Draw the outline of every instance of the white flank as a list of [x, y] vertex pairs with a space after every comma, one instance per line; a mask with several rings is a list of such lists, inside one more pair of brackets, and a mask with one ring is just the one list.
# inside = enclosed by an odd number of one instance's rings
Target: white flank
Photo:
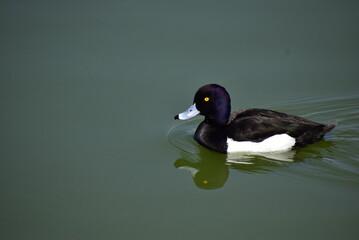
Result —
[[227, 142], [228, 146], [227, 151], [228, 153], [237, 152], [271, 152], [286, 151], [291, 149], [295, 144], [295, 138], [292, 137], [286, 134], [279, 134], [270, 137], [260, 142], [242, 141], [235, 141], [231, 138], [227, 138]]

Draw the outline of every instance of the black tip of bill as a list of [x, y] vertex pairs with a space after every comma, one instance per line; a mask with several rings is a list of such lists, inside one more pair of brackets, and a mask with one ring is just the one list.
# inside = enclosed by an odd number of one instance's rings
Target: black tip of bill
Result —
[[177, 115], [173, 118], [176, 120], [179, 119], [179, 115]]

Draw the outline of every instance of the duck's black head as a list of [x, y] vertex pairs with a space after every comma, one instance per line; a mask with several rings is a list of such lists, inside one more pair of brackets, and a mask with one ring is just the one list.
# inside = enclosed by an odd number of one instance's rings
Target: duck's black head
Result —
[[194, 99], [193, 104], [187, 111], [175, 116], [175, 119], [185, 120], [193, 117], [199, 114], [205, 116], [205, 122], [216, 125], [223, 125], [227, 123], [230, 115], [231, 105], [230, 97], [228, 93], [225, 88], [219, 85], [215, 84], [209, 84], [201, 87], [196, 93]]

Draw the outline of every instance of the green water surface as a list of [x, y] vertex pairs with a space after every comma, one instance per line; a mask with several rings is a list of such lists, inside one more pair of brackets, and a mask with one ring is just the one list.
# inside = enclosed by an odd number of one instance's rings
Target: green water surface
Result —
[[[359, 91], [359, 4], [355, 1], [93, 1], [5, 1], [0, 3], [0, 238], [5, 240], [130, 239], [357, 239], [359, 235]], [[324, 123], [338, 122], [338, 126], [321, 142], [277, 158], [270, 156], [239, 156], [232, 158], [203, 149], [193, 140], [192, 134], [202, 117], [186, 122], [174, 121], [173, 116], [185, 110], [192, 102], [195, 91], [206, 83], [217, 83], [225, 86], [231, 95], [233, 110], [251, 107], [274, 109]]]

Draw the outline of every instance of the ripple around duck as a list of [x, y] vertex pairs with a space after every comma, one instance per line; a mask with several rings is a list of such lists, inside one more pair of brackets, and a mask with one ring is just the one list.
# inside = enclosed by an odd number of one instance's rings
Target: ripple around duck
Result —
[[194, 133], [201, 119], [197, 119], [180, 123], [168, 131], [168, 140], [170, 144], [180, 151], [181, 157], [189, 163], [200, 163], [201, 167], [205, 164], [218, 168], [218, 161], [232, 169], [242, 172], [270, 172], [282, 175], [296, 177], [310, 177], [328, 182], [343, 183], [358, 186], [359, 180], [359, 96], [344, 96], [326, 97], [324, 98], [319, 96], [315, 98], [295, 99], [288, 101], [271, 102], [261, 107], [273, 109], [291, 114], [305, 117], [311, 120], [324, 123], [337, 122], [338, 126], [331, 132], [325, 136], [324, 140], [306, 147], [293, 151], [281, 154], [250, 155], [240, 154], [228, 156], [224, 154], [220, 154], [206, 149], [198, 144], [193, 138]]

